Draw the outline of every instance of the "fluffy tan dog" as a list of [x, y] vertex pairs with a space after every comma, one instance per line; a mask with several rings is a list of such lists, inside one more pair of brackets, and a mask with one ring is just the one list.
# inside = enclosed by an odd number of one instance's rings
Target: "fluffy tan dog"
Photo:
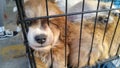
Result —
[[[38, 20], [32, 21], [30, 26], [29, 27], [28, 35], [26, 36], [28, 36], [28, 40], [30, 47], [32, 47], [35, 51], [35, 56], [37, 59], [35, 60], [40, 61], [35, 63], [37, 63], [37, 67], [39, 68], [43, 67], [41, 65], [45, 64], [45, 67], [48, 68], [50, 67], [52, 63], [51, 62], [51, 51], [50, 51], [52, 48], [52, 56], [53, 64], [53, 68], [65, 68], [65, 46], [63, 42], [59, 39], [60, 32], [59, 28], [55, 25], [51, 23], [51, 24], [48, 25], [47, 20], [45, 19], [42, 19]], [[25, 6], [25, 10], [27, 17], [33, 17], [42, 16], [46, 15], [45, 2], [45, 0], [26, 0], [24, 6]], [[57, 7], [49, 2], [48, 5], [49, 3], [50, 10], [49, 8], [50, 12], [50, 15], [58, 14], [62, 13]], [[69, 53], [69, 49], [67, 45], [66, 46], [66, 60], [67, 62], [67, 58]], [[41, 62], [44, 64], [39, 63]], [[38, 59], [40, 60], [37, 60]]]
[[[110, 45], [116, 25], [116, 22], [118, 18], [115, 18], [115, 21], [112, 22], [114, 23], [108, 24], [107, 30], [103, 44], [102, 43], [103, 36], [104, 32], [105, 25], [100, 23], [97, 24], [96, 28], [95, 35], [93, 43], [92, 52], [91, 52], [89, 65], [93, 65], [100, 60], [103, 61], [101, 60], [107, 59], [111, 56], [115, 56], [115, 55], [117, 51], [117, 49], [119, 45], [119, 39], [120, 41], [119, 35], [120, 37], [119, 33], [120, 29], [119, 30], [120, 24], [118, 24], [118, 28], [115, 35], [112, 45], [112, 48], [110, 50], [110, 54], [109, 51]], [[68, 62], [73, 68], [77, 66], [78, 62], [78, 58], [79, 44], [79, 36], [80, 26], [79, 24], [75, 24], [68, 22], [67, 38], [67, 42], [70, 48], [69, 62]], [[88, 62], [88, 56], [89, 58], [88, 54], [90, 51], [91, 44], [92, 40], [93, 31], [94, 27], [94, 25], [92, 21], [89, 20], [87, 21], [82, 22], [84, 23], [82, 31], [81, 45], [80, 54], [80, 60], [79, 60], [80, 62], [79, 67], [86, 66]], [[64, 26], [65, 22], [64, 24], [65, 19], [63, 18], [58, 18], [57, 20], [57, 18], [54, 20], [52, 20], [57, 26], [58, 24], [61, 32], [60, 39], [64, 40], [65, 38], [64, 32], [65, 28], [64, 29], [65, 24]]]
[[[29, 45], [35, 50], [35, 56], [37, 60], [37, 66], [41, 66], [37, 68], [41, 68], [42, 64], [46, 66], [42, 68], [49, 68], [51, 64], [51, 60], [50, 49], [52, 49], [53, 55], [53, 68], [65, 68], [65, 44], [64, 46], [65, 40], [65, 17], [58, 17], [56, 18], [51, 18], [49, 21], [49, 26], [46, 19], [41, 19], [33, 21], [29, 27], [28, 36]], [[117, 53], [116, 52], [118, 45], [119, 41], [120, 28], [118, 28], [114, 39], [113, 41], [112, 48], [110, 51], [110, 53], [108, 53], [109, 51], [110, 44], [116, 24], [116, 17], [112, 24], [111, 22], [109, 25], [108, 24], [106, 35], [103, 44], [102, 43], [103, 36], [104, 32], [104, 29], [105, 25], [101, 23], [98, 23], [96, 27], [95, 35], [93, 44], [92, 51], [90, 56], [90, 60], [89, 65], [94, 65], [97, 61], [102, 60], [109, 58], [109, 56], [113, 56]], [[80, 23], [72, 23], [68, 21], [67, 28], [67, 45], [70, 47], [67, 47], [67, 53], [66, 58], [68, 58], [68, 64], [73, 67], [73, 68], [77, 66], [78, 62], [79, 41], [80, 37]], [[88, 61], [89, 55], [88, 55], [90, 51], [92, 38], [94, 25], [92, 20], [87, 20], [82, 23], [84, 23], [82, 29], [81, 45], [80, 52], [80, 60], [79, 67], [82, 67], [87, 65]], [[25, 10], [27, 17], [33, 17], [42, 16], [46, 16], [45, 1], [46, 0], [28, 0], [26, 1], [25, 2]], [[48, 4], [49, 8], [49, 15], [61, 14], [62, 13], [57, 6], [49, 2]], [[120, 27], [119, 24], [118, 27]], [[69, 51], [70, 49], [70, 53]]]

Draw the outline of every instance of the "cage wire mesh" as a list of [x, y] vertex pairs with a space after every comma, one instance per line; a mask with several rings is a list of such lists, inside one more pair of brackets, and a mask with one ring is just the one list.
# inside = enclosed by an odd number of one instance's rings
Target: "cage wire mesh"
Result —
[[[90, 56], [92, 49], [93, 45], [94, 37], [96, 26], [98, 14], [100, 12], [110, 11], [108, 13], [108, 19], [109, 21], [110, 14], [112, 10], [118, 10], [118, 8], [112, 8], [113, 3], [114, 4], [118, 6], [116, 7], [120, 7], [120, 1], [118, 0], [98, 0], [97, 8], [97, 10], [91, 11], [84, 11], [84, 6], [85, 0], [83, 0], [82, 8], [82, 12], [68, 13], [67, 7], [69, 6], [67, 5], [69, 0], [66, 0], [65, 5], [65, 14], [55, 15], [53, 15], [49, 16], [48, 11], [49, 13], [48, 8], [48, 0], [44, 0], [46, 1], [46, 10], [47, 16], [44, 16], [32, 18], [26, 18], [24, 10], [23, 1], [24, 0], [15, 0], [16, 2], [17, 7], [18, 9], [19, 21], [21, 25], [23, 33], [24, 39], [24, 43], [26, 47], [26, 53], [30, 64], [30, 68], [36, 68], [36, 65], [33, 53], [33, 51], [29, 46], [27, 38], [28, 26], [27, 27], [28, 22], [32, 21], [33, 20], [42, 19], [47, 18], [48, 25], [49, 23], [49, 18], [52, 18], [65, 16], [65, 45], [64, 43], [65, 47], [65, 55], [66, 57], [66, 47], [67, 43], [66, 45], [67, 39], [66, 40], [67, 36], [66, 38], [67, 34], [67, 18], [68, 16], [81, 14], [81, 23], [80, 34], [79, 47], [78, 58], [79, 60], [80, 59], [80, 55], [79, 51], [80, 53], [81, 42], [82, 32], [83, 18], [84, 14], [91, 13], [96, 13], [95, 17], [94, 28], [92, 37], [91, 48], [89, 54], [89, 56], [88, 65], [90, 60]], [[119, 42], [119, 46], [117, 50], [116, 56], [110, 58], [106, 60], [98, 62], [95, 66], [92, 66], [92, 68], [113, 68], [111, 62], [115, 65], [118, 65], [118, 68], [120, 68], [120, 57], [118, 53], [120, 47], [120, 43]], [[99, 9], [100, 1], [111, 2], [110, 9], [100, 10], [98, 10]], [[113, 41], [116, 31], [117, 27], [119, 22], [119, 17], [116, 25], [115, 30], [115, 31], [114, 31], [112, 39], [110, 44], [109, 53], [113, 42]], [[106, 23], [103, 37], [103, 42], [106, 34], [108, 23]], [[65, 66], [67, 67], [67, 62], [65, 57]], [[52, 63], [51, 68], [53, 67], [53, 61], [51, 61]], [[84, 66], [86, 67], [82, 67], [85, 68], [89, 68], [89, 66]], [[79, 61], [78, 59], [78, 61], [78, 67], [80, 62]], [[51, 53], [51, 60], [52, 58], [52, 51]], [[110, 66], [107, 66], [108, 65]]]

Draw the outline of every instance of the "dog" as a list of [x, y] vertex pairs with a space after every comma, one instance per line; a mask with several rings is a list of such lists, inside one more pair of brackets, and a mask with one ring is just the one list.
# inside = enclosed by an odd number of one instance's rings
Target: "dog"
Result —
[[[50, 51], [52, 48], [52, 56], [53, 64], [53, 68], [68, 68], [66, 67], [65, 66], [65, 56], [66, 58], [67, 64], [73, 68], [78, 67], [82, 67], [88, 65], [92, 66], [100, 60], [108, 59], [111, 56], [115, 56], [119, 41], [120, 28], [117, 29], [115, 37], [113, 41], [112, 47], [109, 54], [109, 51], [111, 39], [113, 36], [114, 35], [110, 32], [114, 33], [114, 29], [116, 25], [116, 17], [112, 23], [108, 24], [106, 35], [104, 41], [105, 42], [102, 42], [104, 31], [105, 24], [99, 23], [96, 25], [96, 29], [94, 38], [92, 50], [90, 56], [90, 62], [88, 62], [89, 58], [89, 53], [91, 48], [91, 44], [93, 33], [94, 26], [93, 21], [89, 20], [85, 20], [83, 21], [82, 32], [81, 42], [80, 53], [79, 50], [79, 43], [80, 35], [81, 33], [79, 32], [81, 27], [79, 22], [75, 23], [70, 22], [72, 21], [67, 21], [67, 28], [65, 28], [65, 17], [63, 16], [61, 17], [51, 18], [48, 20], [45, 19], [33, 20], [28, 28], [28, 33], [27, 35], [29, 46], [35, 50], [35, 53], [34, 51], [35, 56], [40, 62], [35, 62], [40, 65], [36, 65], [38, 66], [41, 66], [41, 62], [46, 65], [44, 66], [47, 68], [49, 68], [51, 65], [51, 56]], [[46, 5], [45, 0], [25, 0], [24, 5], [26, 16], [29, 18], [41, 16], [46, 16], [46, 8], [45, 10]], [[58, 5], [53, 4], [50, 2], [48, 2], [48, 5], [49, 15], [55, 15], [64, 13], [56, 6]], [[64, 43], [66, 43], [67, 50], [66, 51], [66, 57], [65, 54], [65, 47]], [[67, 33], [65, 37], [65, 29], [67, 29], [66, 33]], [[81, 58], [78, 60], [78, 53], [80, 54], [79, 58]], [[79, 66], [78, 65], [78, 61], [80, 61]], [[49, 20], [49, 24], [47, 23]], [[65, 42], [65, 38], [66, 36], [66, 40]], [[120, 25], [119, 23], [118, 25]]]
[[[74, 0], [69, 0], [67, 3], [67, 13], [75, 13], [82, 12], [82, 8], [83, 6], [82, 3], [83, 5], [83, 0], [78, 0], [72, 1]], [[89, 11], [93, 11], [97, 10], [98, 2], [97, 0], [86, 0], [88, 1], [85, 0], [84, 3], [84, 7], [83, 11], [85, 12]], [[107, 2], [100, 1], [98, 10], [105, 10], [110, 9], [111, 2], [105, 3]], [[65, 12], [66, 7], [65, 3], [66, 5], [66, 1], [64, 0], [55, 0], [55, 2], [60, 9], [64, 12]], [[82, 16], [80, 13], [79, 15], [75, 15], [69, 16], [68, 17], [69, 20], [75, 22], [80, 22], [81, 20], [81, 16]], [[103, 19], [105, 20], [104, 23], [106, 23], [106, 19], [108, 18], [108, 11], [104, 11], [102, 12], [98, 12], [98, 18], [100, 21], [101, 17], [102, 16], [107, 18]], [[91, 12], [93, 13], [88, 13], [84, 14], [83, 19], [91, 19], [91, 17], [96, 17], [96, 12]], [[117, 16], [119, 16], [120, 11], [118, 10], [113, 10], [110, 12]], [[110, 15], [108, 22], [109, 23], [111, 23], [113, 21], [113, 17]], [[112, 10], [114, 8], [115, 9], [116, 8], [113, 4], [112, 6]]]
[[[66, 58], [66, 62], [67, 60], [68, 55], [69, 53], [69, 49], [67, 44], [66, 47], [66, 56], [65, 53], [65, 46], [63, 42], [59, 39], [60, 32], [56, 25], [55, 25], [51, 23], [48, 27], [47, 20], [48, 19], [39, 19], [41, 20], [36, 20], [31, 22], [31, 25], [29, 25], [29, 30], [27, 36], [30, 47], [34, 49], [35, 50], [34, 53], [35, 57], [40, 60], [36, 60], [39, 61], [38, 63], [36, 62], [38, 64], [37, 66], [38, 68], [42, 68], [39, 66], [43, 65], [40, 63], [39, 62], [41, 62], [46, 65], [44, 67], [48, 68], [52, 65], [52, 61], [50, 60], [53, 60], [53, 68], [66, 68], [65, 65], [65, 56]], [[42, 16], [46, 15], [45, 2], [45, 0], [27, 0], [29, 1], [25, 1], [24, 3], [26, 15], [28, 17], [33, 17]], [[63, 12], [60, 12], [56, 6], [52, 5], [49, 1], [49, 5], [51, 12], [50, 10], [50, 14], [54, 15], [55, 14], [59, 14]], [[51, 55], [51, 51], [52, 53], [52, 58]], [[38, 65], [40, 64], [41, 64], [42, 65]], [[53, 11], [54, 10], [56, 11]]]

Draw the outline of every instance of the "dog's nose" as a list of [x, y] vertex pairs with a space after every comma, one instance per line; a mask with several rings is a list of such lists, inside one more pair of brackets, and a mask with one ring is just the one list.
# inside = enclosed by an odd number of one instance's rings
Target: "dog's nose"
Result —
[[47, 36], [43, 34], [41, 34], [36, 36], [35, 35], [35, 39], [38, 43], [42, 44], [45, 43], [46, 39]]

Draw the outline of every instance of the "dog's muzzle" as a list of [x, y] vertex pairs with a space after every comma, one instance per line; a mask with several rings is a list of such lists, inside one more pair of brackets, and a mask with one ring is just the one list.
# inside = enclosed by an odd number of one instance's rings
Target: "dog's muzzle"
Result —
[[41, 35], [36, 35], [35, 37], [35, 41], [40, 44], [44, 44], [46, 41], [47, 36], [44, 34], [39, 34]]

